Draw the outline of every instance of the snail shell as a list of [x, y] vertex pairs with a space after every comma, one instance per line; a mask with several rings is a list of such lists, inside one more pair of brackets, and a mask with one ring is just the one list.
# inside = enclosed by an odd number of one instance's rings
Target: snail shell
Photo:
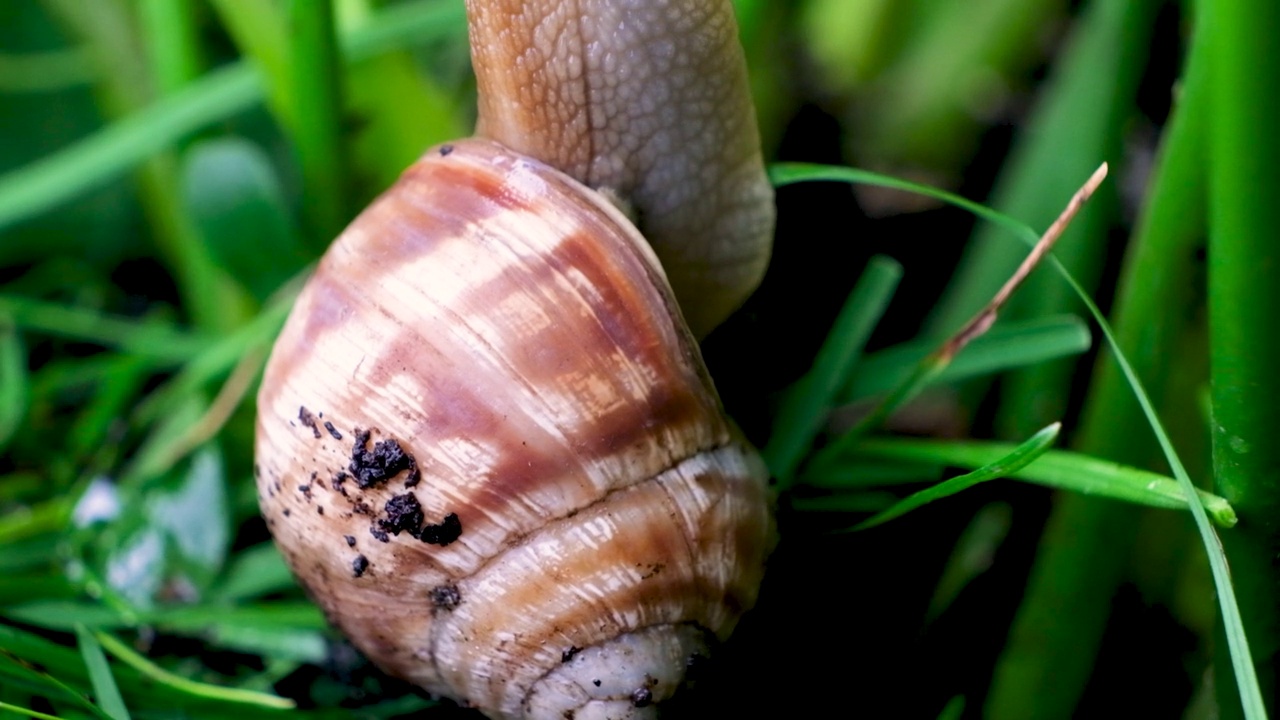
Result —
[[467, 140], [430, 151], [336, 240], [300, 297], [270, 357], [258, 399], [257, 474], [262, 513], [293, 570], [331, 620], [385, 671], [499, 717], [642, 717], [675, 691], [690, 661], [707, 653], [754, 603], [773, 536], [765, 467], [723, 415], [717, 396], [654, 253], [618, 210], [598, 194], [558, 171], [485, 140]]

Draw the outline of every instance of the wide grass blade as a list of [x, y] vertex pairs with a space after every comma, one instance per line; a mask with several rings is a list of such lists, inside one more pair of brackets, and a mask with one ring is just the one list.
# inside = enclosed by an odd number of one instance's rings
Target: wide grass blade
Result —
[[[1240, 531], [1227, 539], [1227, 550], [1241, 590], [1239, 599], [1245, 627], [1235, 628], [1230, 617], [1224, 626], [1229, 641], [1243, 644], [1246, 627], [1257, 647], [1257, 666], [1242, 655], [1232, 655], [1232, 665], [1218, 664], [1218, 688], [1229, 687], [1228, 670], [1233, 671], [1242, 690], [1243, 712], [1248, 719], [1265, 717], [1264, 703], [1242, 689], [1261, 682], [1275, 710], [1280, 651], [1280, 570], [1275, 558], [1280, 535], [1280, 409], [1280, 284], [1276, 278], [1280, 265], [1280, 153], [1280, 69], [1270, 56], [1280, 33], [1280, 4], [1270, 0], [1237, 0], [1233, 2], [1201, 2], [1195, 5], [1207, 36], [1211, 79], [1209, 86], [1209, 319], [1213, 410], [1212, 431], [1215, 486], [1238, 507], [1242, 520]], [[1235, 715], [1234, 704], [1220, 697], [1225, 717]]]
[[95, 637], [83, 624], [77, 623], [75, 629], [81, 653], [86, 666], [96, 699], [104, 712], [114, 720], [129, 720], [130, 716], [100, 645]]
[[341, 230], [349, 218], [347, 207], [350, 194], [346, 190], [349, 174], [343, 137], [343, 109], [342, 92], [344, 68], [336, 35], [332, 0], [289, 0], [286, 13], [289, 32], [287, 81], [294, 86], [288, 96], [298, 105], [290, 115], [305, 120], [294, 127], [292, 135], [303, 179], [303, 212], [314, 237], [326, 243]]

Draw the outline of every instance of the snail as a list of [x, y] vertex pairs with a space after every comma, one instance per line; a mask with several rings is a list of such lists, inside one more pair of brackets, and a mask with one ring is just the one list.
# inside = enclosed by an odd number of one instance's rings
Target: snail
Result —
[[480, 108], [476, 137], [433, 147], [335, 240], [300, 296], [274, 347], [259, 389], [255, 471], [262, 513], [291, 569], [334, 625], [384, 671], [499, 718], [646, 717], [677, 691], [689, 667], [710, 654], [754, 603], [774, 534], [767, 469], [724, 414], [696, 341], [735, 308], [758, 283], [769, 253], [773, 212], [729, 0], [618, 0], [535, 2], [468, 0], [468, 13]]

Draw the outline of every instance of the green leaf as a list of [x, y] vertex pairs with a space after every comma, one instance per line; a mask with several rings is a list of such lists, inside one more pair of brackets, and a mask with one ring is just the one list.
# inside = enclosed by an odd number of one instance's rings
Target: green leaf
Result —
[[75, 629], [81, 653], [86, 665], [95, 696], [100, 707], [114, 720], [129, 720], [130, 716], [113, 676], [101, 647], [96, 639], [83, 624], [77, 623]]
[[276, 173], [265, 153], [250, 141], [236, 137], [224, 137], [195, 144], [183, 157], [182, 177], [183, 197], [201, 236], [218, 264], [232, 277], [242, 283], [259, 302], [263, 302], [283, 283], [302, 269], [309, 257], [297, 234]]
[[267, 542], [238, 552], [233, 561], [214, 590], [214, 596], [218, 601], [229, 602], [242, 601], [270, 593], [281, 591], [295, 586], [295, 581], [274, 543]]
[[205, 445], [168, 473], [158, 478], [141, 477], [118, 484], [123, 506], [118, 517], [104, 528], [87, 531], [87, 565], [114, 595], [135, 609], [148, 610], [161, 598], [174, 594], [199, 597], [212, 585], [224, 562], [230, 543], [230, 521], [223, 462], [220, 452], [212, 445]]

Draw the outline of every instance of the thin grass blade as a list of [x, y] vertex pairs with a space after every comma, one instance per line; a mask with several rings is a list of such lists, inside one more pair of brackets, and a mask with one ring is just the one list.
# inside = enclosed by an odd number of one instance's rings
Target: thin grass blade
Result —
[[1058, 437], [1061, 427], [1061, 423], [1053, 423], [1040, 431], [999, 458], [971, 472], [950, 479], [910, 495], [889, 508], [854, 526], [852, 530], [864, 530], [880, 525], [927, 504], [955, 494], [983, 482], [1012, 475], [1028, 465], [1045, 453]]
[[902, 273], [901, 265], [881, 255], [871, 260], [840, 311], [809, 372], [785, 394], [775, 424], [775, 431], [763, 451], [766, 463], [782, 490], [789, 486], [796, 469], [812, 445], [833, 406], [838, 390], [847, 382], [867, 340], [887, 307]]
[[[1153, 507], [1174, 509], [1187, 507], [1186, 495], [1175, 478], [1067, 450], [1048, 450], [1040, 455], [1035, 463], [1007, 472], [1008, 477], [1053, 488]], [[893, 461], [964, 467], [982, 467], [1006, 457], [1017, 448], [1012, 444], [995, 442], [947, 442], [893, 438], [866, 439], [858, 445], [854, 455], [860, 460]], [[1200, 489], [1196, 494], [1219, 526], [1230, 528], [1238, 522], [1234, 511], [1225, 498]], [[838, 487], [844, 484], [838, 476], [813, 477], [811, 484], [822, 487]]]
[[271, 694], [235, 688], [230, 688], [194, 681], [167, 671], [136, 652], [115, 637], [103, 632], [97, 632], [93, 634], [107, 651], [122, 662], [159, 684], [187, 695], [230, 703], [277, 709], [294, 709], [294, 701]]

